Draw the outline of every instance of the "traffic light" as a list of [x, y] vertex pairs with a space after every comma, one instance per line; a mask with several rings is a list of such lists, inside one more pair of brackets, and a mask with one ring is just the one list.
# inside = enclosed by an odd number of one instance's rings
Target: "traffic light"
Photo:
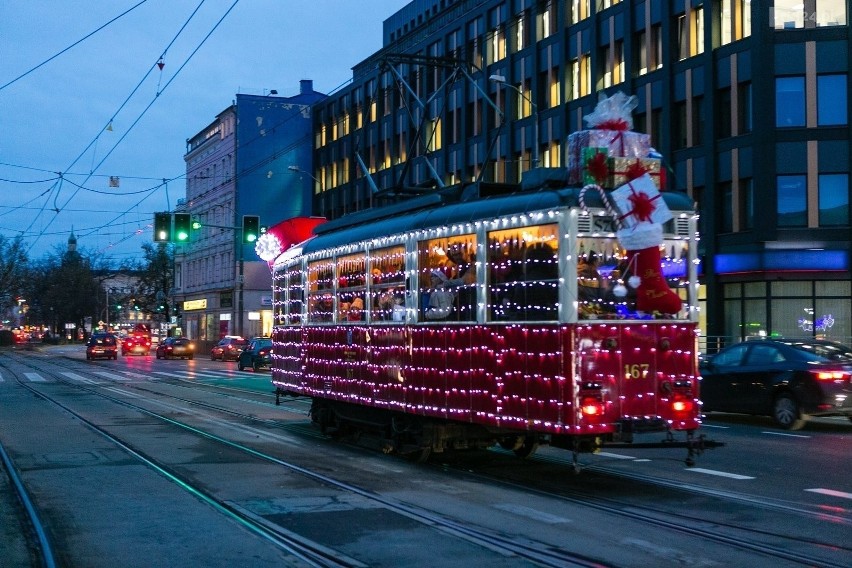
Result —
[[170, 212], [158, 212], [154, 214], [154, 242], [170, 242], [172, 234], [171, 232], [172, 216]]
[[201, 229], [202, 225], [201, 221], [196, 217], [192, 219], [191, 225], [191, 229], [196, 230], [197, 230]]
[[189, 241], [191, 226], [191, 215], [188, 213], [174, 213], [174, 240], [179, 243], [184, 243]]
[[251, 215], [244, 215], [242, 228], [243, 238], [243, 244], [254, 244], [257, 240], [259, 236], [259, 217]]

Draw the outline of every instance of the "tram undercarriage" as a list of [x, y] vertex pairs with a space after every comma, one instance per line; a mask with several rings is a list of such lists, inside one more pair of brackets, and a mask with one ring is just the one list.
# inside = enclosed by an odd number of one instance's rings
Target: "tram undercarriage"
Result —
[[424, 462], [434, 453], [440, 453], [450, 450], [481, 450], [496, 446], [511, 451], [520, 458], [532, 457], [540, 446], [548, 445], [572, 452], [575, 472], [580, 470], [578, 454], [599, 452], [602, 448], [614, 449], [687, 448], [686, 466], [695, 465], [695, 458], [706, 449], [724, 445], [687, 431], [683, 440], [676, 440], [674, 431], [664, 429], [665, 438], [658, 442], [633, 442], [633, 432], [650, 431], [649, 426], [631, 428], [622, 424], [620, 434], [601, 436], [573, 436], [500, 430], [496, 430], [480, 425], [438, 420], [387, 410], [366, 407], [322, 399], [314, 398], [310, 412], [311, 419], [324, 435], [373, 447], [389, 454], [395, 453], [417, 462]]

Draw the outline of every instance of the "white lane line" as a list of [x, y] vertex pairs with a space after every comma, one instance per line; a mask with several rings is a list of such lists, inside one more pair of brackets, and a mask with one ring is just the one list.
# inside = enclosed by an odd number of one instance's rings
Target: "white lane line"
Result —
[[102, 377], [113, 380], [120, 381], [126, 381], [130, 380], [128, 377], [122, 376], [114, 373], [99, 371], [92, 373]]
[[790, 434], [781, 432], [763, 431], [762, 434], [772, 435], [779, 436], [797, 438], [801, 438], [808, 439], [812, 437], [809, 435]]
[[4, 380], [1, 374], [0, 376], [0, 383], [4, 382]]
[[95, 381], [92, 380], [75, 373], [69, 372], [62, 372], [61, 374], [71, 379], [91, 384], [95, 384]]
[[114, 387], [104, 387], [103, 390], [113, 392], [120, 395], [133, 398], [142, 398], [142, 396], [131, 392]]
[[852, 493], [838, 491], [829, 489], [817, 488], [807, 489], [805, 491], [817, 493], [835, 497], [839, 497], [847, 499], [852, 499]]
[[731, 428], [728, 426], [711, 424], [705, 423], [707, 422], [702, 422], [701, 427], [704, 428], [728, 429]]
[[606, 452], [598, 452], [594, 455], [617, 459], [630, 460], [635, 460], [636, 458], [632, 456], [623, 455], [614, 453]]
[[37, 373], [24, 373], [24, 376], [29, 380], [33, 382], [46, 382], [46, 379]]
[[755, 477], [719, 471], [692, 467], [694, 468], [685, 468], [686, 471], [701, 473], [716, 476], [723, 477], [740, 480], [746, 480], [755, 479]]

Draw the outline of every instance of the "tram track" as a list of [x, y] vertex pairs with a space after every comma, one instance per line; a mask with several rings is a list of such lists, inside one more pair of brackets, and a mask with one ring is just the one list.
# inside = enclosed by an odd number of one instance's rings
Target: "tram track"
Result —
[[[730, 547], [734, 547], [767, 557], [802, 565], [830, 568], [845, 568], [846, 564], [819, 558], [818, 549], [838, 548], [836, 544], [816, 540], [798, 539], [792, 535], [783, 535], [784, 543], [760, 542], [780, 539], [777, 534], [676, 512], [639, 506], [635, 503], [603, 497], [599, 494], [571, 490], [549, 491], [495, 476], [481, 474], [462, 469], [450, 469], [460, 475], [473, 477], [560, 501], [578, 507], [590, 508], [611, 515]], [[209, 439], [287, 468], [318, 481], [375, 501], [383, 506], [421, 522], [490, 548], [496, 547], [504, 553], [517, 555], [543, 566], [582, 566], [601, 565], [595, 560], [577, 557], [560, 552], [554, 557], [545, 546], [518, 546], [499, 536], [448, 520], [435, 513], [382, 497], [364, 489], [313, 471], [177, 421], [124, 400], [101, 393], [93, 393], [152, 417], [192, 431]], [[662, 480], [649, 476], [632, 475], [598, 466], [587, 466], [590, 470], [650, 486], [657, 485], [669, 490], [702, 495], [747, 506], [790, 511], [790, 508], [751, 496], [731, 494]], [[260, 418], [225, 407], [157, 391], [135, 383], [128, 386], [154, 396], [162, 397], [268, 427], [283, 428], [279, 421]], [[796, 513], [812, 520], [828, 521], [826, 514], [797, 509]], [[818, 550], [800, 553], [789, 550], [789, 543], [793, 541], [802, 547]], [[285, 400], [285, 408], [304, 411], [301, 402]], [[60, 382], [92, 392], [93, 388], [58, 378]], [[285, 429], [301, 436], [306, 435], [308, 429], [302, 427]], [[833, 521], [849, 525], [852, 521], [839, 517]], [[852, 552], [852, 548], [839, 548], [845, 552]], [[185, 381], [195, 387], [200, 383]], [[249, 518], [251, 513], [242, 512]]]
[[[521, 558], [540, 566], [557, 568], [570, 566], [598, 568], [606, 564], [581, 554], [530, 541], [524, 543], [509, 541], [502, 535], [445, 517], [439, 513], [404, 503], [274, 456], [148, 409], [129, 401], [101, 392], [96, 385], [82, 385], [51, 372], [52, 378], [59, 383], [96, 396], [206, 439], [250, 455], [255, 458], [278, 465], [315, 481], [364, 498], [428, 527], [501, 554]], [[56, 398], [24, 381], [15, 373], [17, 384], [61, 408], [141, 462], [247, 528], [313, 565], [333, 567], [360, 567], [365, 565], [320, 545], [284, 532], [250, 513], [217, 498], [198, 484], [122, 439], [102, 428]], [[49, 373], [43, 366], [34, 365], [30, 367]], [[248, 415], [240, 415], [244, 419], [258, 420]]]

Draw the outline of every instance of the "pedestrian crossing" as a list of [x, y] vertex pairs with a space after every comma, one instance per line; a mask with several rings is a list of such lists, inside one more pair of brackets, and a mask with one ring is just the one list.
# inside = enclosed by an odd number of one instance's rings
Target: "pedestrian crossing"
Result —
[[[88, 384], [96, 384], [104, 380], [119, 383], [127, 383], [135, 381], [153, 381], [173, 379], [206, 381], [237, 380], [252, 379], [269, 380], [269, 374], [257, 374], [249, 371], [203, 369], [195, 370], [153, 371], [149, 373], [122, 370], [110, 371], [99, 370], [82, 373], [66, 371], [61, 371], [56, 374], [61, 378]], [[50, 373], [34, 372], [26, 372], [21, 374], [21, 380], [29, 382], [54, 382], [54, 375]], [[0, 383], [9, 382], [7, 378], [0, 374]]]

